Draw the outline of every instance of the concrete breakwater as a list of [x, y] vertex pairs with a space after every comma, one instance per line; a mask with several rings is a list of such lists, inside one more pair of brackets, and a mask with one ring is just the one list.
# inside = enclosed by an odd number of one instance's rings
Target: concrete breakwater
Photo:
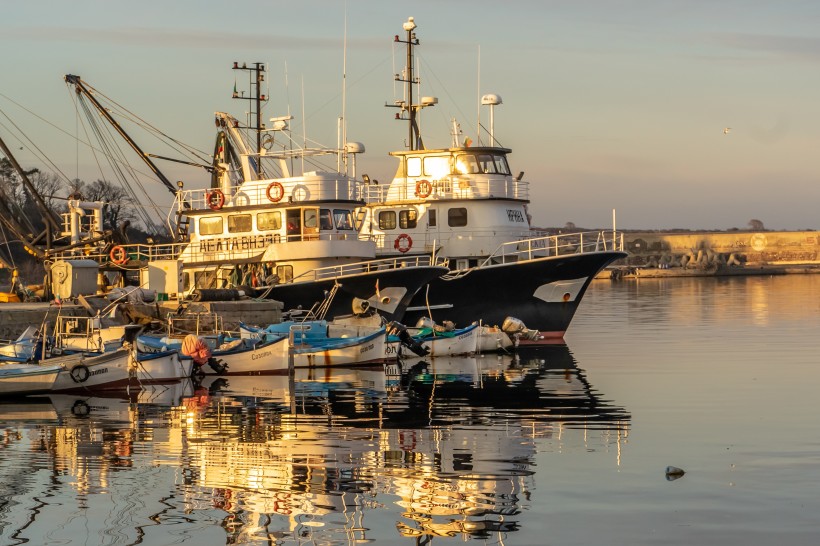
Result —
[[630, 275], [646, 277], [653, 276], [774, 274], [817, 272], [820, 268], [820, 232], [810, 231], [765, 231], [761, 232], [741, 231], [713, 232], [625, 232], [624, 239], [629, 256], [613, 265], [608, 273], [615, 277]]

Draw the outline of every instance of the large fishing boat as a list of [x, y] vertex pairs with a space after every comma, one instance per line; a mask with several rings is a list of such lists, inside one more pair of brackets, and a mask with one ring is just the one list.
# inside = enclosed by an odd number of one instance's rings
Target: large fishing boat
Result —
[[589, 284], [598, 272], [612, 262], [625, 256], [621, 237], [615, 231], [548, 235], [535, 232], [531, 227], [529, 210], [529, 184], [523, 178], [523, 171], [514, 177], [507, 158], [511, 150], [498, 145], [494, 135], [493, 108], [501, 103], [500, 95], [484, 94], [482, 103], [490, 108], [489, 135], [478, 135], [479, 142], [474, 147], [470, 138], [463, 138], [458, 123], [454, 120], [450, 148], [426, 149], [419, 128], [419, 116], [422, 108], [436, 106], [438, 98], [422, 96], [414, 103], [414, 88], [420, 81], [414, 75], [414, 48], [419, 45], [414, 18], [410, 18], [402, 25], [407, 35], [403, 41], [397, 34], [394, 41], [406, 44], [407, 65], [396, 80], [404, 83], [404, 98], [391, 105], [399, 109], [396, 118], [407, 122], [409, 128], [408, 149], [390, 153], [398, 160], [397, 172], [389, 184], [372, 183], [366, 186], [367, 206], [361, 209], [362, 233], [377, 240], [377, 254], [383, 258], [430, 254], [448, 258], [451, 271], [433, 281], [415, 297], [404, 319], [407, 323], [429, 314], [437, 321], [449, 320], [463, 326], [479, 318], [488, 324], [500, 324], [511, 315], [540, 332], [538, 339], [547, 341], [563, 337]]
[[[335, 149], [302, 147], [284, 137], [290, 116], [272, 119], [268, 129], [262, 124], [260, 103], [265, 97], [258, 92], [265, 68], [260, 62], [249, 68], [235, 63], [234, 69], [251, 71], [255, 81], [256, 126], [244, 126], [228, 113], [216, 112], [217, 140], [212, 165], [206, 166], [213, 174], [209, 188], [185, 189], [182, 183], [172, 184], [97, 100], [90, 87], [78, 76], [66, 75], [66, 81], [75, 86], [79, 97], [90, 102], [119, 132], [175, 196], [177, 241], [167, 244], [113, 244], [72, 249], [87, 258], [96, 258], [119, 270], [144, 269], [148, 263], [159, 264], [171, 279], [178, 270], [180, 296], [198, 290], [201, 298], [209, 289], [242, 288], [248, 294], [282, 301], [286, 310], [322, 304], [322, 316], [331, 317], [377, 309], [386, 319], [401, 318], [412, 297], [424, 284], [448, 271], [443, 265], [436, 265], [431, 255], [399, 256], [377, 259], [374, 238], [357, 232], [354, 222], [354, 210], [364, 205], [362, 181], [355, 178], [355, 155], [365, 149], [360, 143], [348, 143]], [[70, 211], [77, 211], [77, 225], [89, 203], [69, 201]], [[320, 156], [331, 157], [337, 168], [316, 165]], [[71, 258], [71, 252], [56, 257]]]

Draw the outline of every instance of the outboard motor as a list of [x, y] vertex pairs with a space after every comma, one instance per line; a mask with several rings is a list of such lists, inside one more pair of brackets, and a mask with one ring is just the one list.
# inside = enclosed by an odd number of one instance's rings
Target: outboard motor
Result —
[[540, 337], [540, 333], [536, 330], [529, 330], [521, 320], [514, 317], [507, 316], [503, 322], [501, 328], [504, 332], [513, 337], [513, 336], [531, 340], [538, 340]]
[[440, 325], [436, 324], [431, 318], [427, 317], [421, 317], [416, 324], [416, 328], [422, 329], [424, 328], [428, 328], [437, 332], [447, 332], [455, 330], [455, 324], [451, 321], [446, 320]]
[[208, 366], [212, 369], [219, 375], [225, 375], [228, 370], [228, 365], [220, 359], [214, 358], [212, 355], [207, 361]]
[[400, 323], [394, 321], [389, 323], [386, 328], [388, 335], [393, 335], [399, 338], [401, 345], [405, 347], [416, 355], [422, 357], [428, 355], [429, 351], [411, 336], [407, 331], [406, 326]]

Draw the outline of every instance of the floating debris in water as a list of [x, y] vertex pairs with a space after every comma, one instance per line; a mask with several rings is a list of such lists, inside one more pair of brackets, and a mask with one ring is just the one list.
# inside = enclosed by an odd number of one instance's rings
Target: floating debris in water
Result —
[[669, 481], [673, 481], [678, 479], [684, 476], [685, 472], [683, 469], [673, 466], [667, 466], [665, 471], [666, 479]]

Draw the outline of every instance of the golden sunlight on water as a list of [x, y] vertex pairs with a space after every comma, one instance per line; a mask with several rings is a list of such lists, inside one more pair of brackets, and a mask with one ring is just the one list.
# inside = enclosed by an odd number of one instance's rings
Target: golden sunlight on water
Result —
[[4, 538], [42, 542], [56, 527], [65, 543], [96, 542], [107, 536], [122, 537], [123, 544], [152, 538], [152, 543], [169, 543], [182, 527], [195, 536], [208, 527], [220, 527], [222, 538], [198, 537], [211, 544], [322, 541], [338, 543], [425, 537], [499, 538], [522, 528], [522, 510], [535, 488], [534, 456], [543, 448], [559, 454], [606, 448], [615, 459], [620, 449], [608, 446], [627, 438], [630, 417], [626, 411], [602, 399], [591, 386], [566, 346], [556, 346], [531, 358], [493, 356], [437, 359], [369, 369], [342, 369], [325, 372], [299, 371], [292, 382], [285, 376], [206, 378], [201, 385], [183, 384], [148, 404], [130, 398], [56, 397], [4, 406], [6, 438], [1, 467], [10, 474], [21, 471], [25, 461], [28, 479], [0, 493]]
[[[820, 276], [688, 279], [593, 284], [568, 335], [567, 344], [510, 355], [411, 361], [386, 367], [298, 371], [295, 376], [209, 377], [199, 384], [187, 382], [120, 397], [59, 396], [0, 402], [0, 544], [352, 544], [356, 543], [401, 544], [455, 543], [474, 538], [490, 544], [769, 544], [813, 544], [819, 534], [816, 459], [820, 409], [818, 398], [817, 333], [820, 329]], [[676, 480], [666, 477], [668, 465], [685, 469]]]

